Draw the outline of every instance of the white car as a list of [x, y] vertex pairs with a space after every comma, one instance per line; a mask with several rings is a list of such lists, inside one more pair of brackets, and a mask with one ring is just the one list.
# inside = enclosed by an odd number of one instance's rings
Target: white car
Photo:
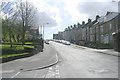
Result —
[[70, 45], [70, 42], [66, 41], [65, 43], [66, 45]]

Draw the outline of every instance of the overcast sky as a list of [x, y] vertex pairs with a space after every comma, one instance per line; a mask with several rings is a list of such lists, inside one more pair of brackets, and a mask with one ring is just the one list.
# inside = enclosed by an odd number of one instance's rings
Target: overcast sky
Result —
[[[57, 33], [58, 31], [62, 31], [67, 27], [70, 25], [71, 25], [75, 24], [79, 22], [80, 24], [83, 21], [87, 22], [88, 18], [92, 18], [90, 19], [94, 20], [96, 15], [104, 16], [105, 15], [107, 11], [117, 12], [118, 10], [118, 6], [117, 4], [118, 0], [89, 0], [90, 1], [86, 0], [29, 0], [27, 1], [31, 1], [35, 7], [36, 7], [39, 13], [35, 15], [39, 16], [35, 18], [37, 18], [38, 19], [37, 24], [37, 25], [41, 26], [41, 25], [46, 27], [45, 30], [45, 38], [47, 39], [52, 38], [53, 34], [53, 33]], [[45, 24], [48, 23], [50, 24]]]

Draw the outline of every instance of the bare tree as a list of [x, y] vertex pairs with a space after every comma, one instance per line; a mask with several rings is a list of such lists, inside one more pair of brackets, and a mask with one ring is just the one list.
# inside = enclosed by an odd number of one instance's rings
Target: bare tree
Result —
[[26, 1], [27, 2], [22, 2], [21, 0], [20, 4], [20, 8], [19, 9], [22, 22], [22, 32], [23, 30], [22, 35], [22, 44], [23, 46], [25, 42], [25, 38], [26, 32], [29, 28], [29, 24], [33, 21], [34, 14], [33, 9], [34, 9], [31, 3]]
[[[17, 41], [15, 40], [20, 41], [19, 38], [20, 35], [21, 37], [22, 45], [24, 45], [25, 41], [26, 34], [27, 30], [31, 27], [29, 27], [31, 24], [32, 22], [33, 24], [35, 12], [34, 8], [35, 9], [33, 5], [29, 2], [25, 1], [27, 2], [22, 2], [22, 1], [15, 3], [17, 4], [15, 9], [17, 9], [13, 11], [13, 13], [10, 12], [13, 10], [12, 8], [8, 9], [8, 13], [4, 13], [7, 14], [6, 17], [7, 24], [9, 36], [9, 41], [11, 45], [12, 48], [12, 38], [15, 42]], [[1, 11], [5, 9], [10, 3], [8, 2], [7, 1], [5, 5], [5, 3], [1, 5], [2, 7]], [[19, 34], [17, 33], [20, 32]]]

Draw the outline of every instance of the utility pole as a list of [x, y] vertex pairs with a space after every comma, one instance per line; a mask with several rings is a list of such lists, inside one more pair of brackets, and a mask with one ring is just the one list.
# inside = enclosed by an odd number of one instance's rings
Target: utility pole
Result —
[[44, 24], [43, 24], [42, 28], [43, 26], [43, 36], [42, 34], [43, 38], [42, 36], [43, 40], [43, 49], [44, 47], [44, 34], [45, 28], [45, 24], [50, 24], [48, 22]]

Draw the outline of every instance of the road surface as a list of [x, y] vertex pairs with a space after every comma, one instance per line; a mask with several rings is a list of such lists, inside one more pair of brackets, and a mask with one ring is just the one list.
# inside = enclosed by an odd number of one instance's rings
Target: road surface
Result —
[[58, 62], [57, 66], [59, 70], [59, 77], [64, 78], [118, 78], [118, 57], [116, 56], [108, 55], [100, 53], [95, 52], [97, 51], [92, 51], [86, 48], [78, 47], [77, 47], [73, 45], [66, 45], [59, 43], [53, 42], [49, 43], [53, 45], [52, 46], [58, 51], [59, 60], [59, 64]]
[[[54, 42], [51, 41], [49, 45], [46, 45], [46, 49], [44, 51], [45, 54], [43, 55], [38, 54], [32, 57], [18, 60], [10, 62], [3, 64], [3, 77], [14, 78], [118, 78], [118, 57], [116, 56], [108, 55], [100, 53], [95, 52], [97, 51], [92, 51], [86, 48], [81, 47], [77, 47], [73, 45], [65, 45], [60, 43]], [[46, 57], [49, 55], [57, 53], [59, 60], [59, 61], [56, 65], [43, 69], [33, 70], [29, 71], [25, 71], [26, 69], [37, 68], [41, 65], [46, 64], [49, 62]], [[24, 69], [22, 71], [22, 73], [20, 69]], [[53, 58], [51, 55], [51, 59]]]

